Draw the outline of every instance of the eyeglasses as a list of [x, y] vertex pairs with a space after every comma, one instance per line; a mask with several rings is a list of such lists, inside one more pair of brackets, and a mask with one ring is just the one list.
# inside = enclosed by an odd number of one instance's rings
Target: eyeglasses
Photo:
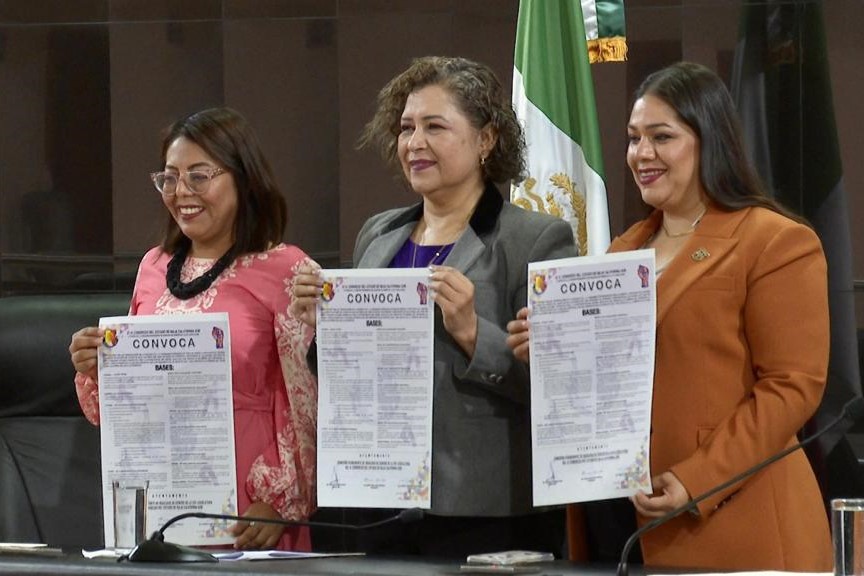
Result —
[[226, 173], [226, 170], [218, 168], [187, 171], [184, 177], [181, 173], [165, 172], [159, 172], [151, 173], [150, 177], [158, 191], [165, 196], [174, 196], [177, 192], [180, 180], [182, 180], [188, 190], [192, 193], [198, 195], [203, 195], [209, 190], [210, 184], [212, 179], [222, 174]]

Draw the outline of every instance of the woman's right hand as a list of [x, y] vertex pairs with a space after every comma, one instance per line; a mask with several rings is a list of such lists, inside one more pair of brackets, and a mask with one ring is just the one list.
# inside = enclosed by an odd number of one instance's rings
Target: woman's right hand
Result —
[[642, 515], [649, 518], [659, 518], [686, 504], [691, 498], [687, 490], [678, 478], [670, 470], [652, 478], [653, 495], [642, 492], [638, 492], [630, 498], [636, 509]]
[[95, 380], [98, 376], [98, 350], [104, 336], [104, 330], [97, 327], [85, 327], [73, 334], [69, 348], [72, 363], [76, 371], [92, 378]]
[[323, 282], [320, 277], [320, 265], [310, 260], [308, 264], [301, 265], [295, 274], [292, 289], [292, 295], [291, 312], [297, 319], [314, 328], [316, 324], [316, 306], [322, 292]]
[[507, 330], [509, 334], [506, 340], [506, 344], [511, 348], [515, 357], [525, 363], [529, 362], [530, 354], [530, 334], [529, 330], [530, 326], [528, 319], [529, 311], [528, 307], [524, 307], [518, 311], [516, 319], [507, 323]]

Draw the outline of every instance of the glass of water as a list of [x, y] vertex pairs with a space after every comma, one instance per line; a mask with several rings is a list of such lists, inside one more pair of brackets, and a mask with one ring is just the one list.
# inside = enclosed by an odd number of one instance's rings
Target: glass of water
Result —
[[112, 484], [113, 488], [114, 534], [114, 547], [120, 549], [130, 549], [146, 538], [147, 508], [149, 481], [114, 480]]

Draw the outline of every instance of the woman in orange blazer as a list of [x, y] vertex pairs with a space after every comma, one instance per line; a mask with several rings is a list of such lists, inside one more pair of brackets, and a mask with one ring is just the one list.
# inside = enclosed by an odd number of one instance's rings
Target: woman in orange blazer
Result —
[[[655, 249], [658, 298], [651, 458], [653, 494], [638, 493], [632, 499], [639, 525], [660, 516], [796, 442], [796, 433], [818, 407], [826, 381], [829, 339], [826, 262], [817, 236], [765, 195], [746, 156], [731, 99], [721, 80], [705, 66], [681, 62], [648, 76], [638, 90], [628, 126], [629, 141], [627, 159], [644, 201], [656, 210], [613, 242], [610, 251]], [[681, 516], [641, 537], [644, 563], [656, 566], [734, 570], [831, 571], [832, 563], [829, 528], [818, 485], [804, 453], [799, 450], [739, 484], [698, 504], [698, 514]], [[508, 325], [509, 343], [517, 357], [528, 361], [527, 309]], [[571, 549], [579, 549], [584, 532], [571, 522]]]

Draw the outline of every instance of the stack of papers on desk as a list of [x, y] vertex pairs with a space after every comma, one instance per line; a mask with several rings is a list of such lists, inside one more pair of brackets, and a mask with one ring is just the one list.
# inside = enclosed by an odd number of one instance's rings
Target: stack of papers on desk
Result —
[[259, 560], [298, 559], [351, 556], [363, 556], [365, 553], [321, 553], [275, 550], [239, 550], [235, 551], [213, 552], [213, 556], [222, 561]]
[[[321, 553], [275, 550], [211, 550], [210, 553], [219, 561], [266, 560], [293, 559], [303, 559], [325, 557], [356, 556], [361, 556], [365, 553]], [[113, 549], [109, 548], [97, 550], [82, 550], [83, 556], [88, 559], [109, 557], [116, 558], [128, 554], [131, 549]]]

